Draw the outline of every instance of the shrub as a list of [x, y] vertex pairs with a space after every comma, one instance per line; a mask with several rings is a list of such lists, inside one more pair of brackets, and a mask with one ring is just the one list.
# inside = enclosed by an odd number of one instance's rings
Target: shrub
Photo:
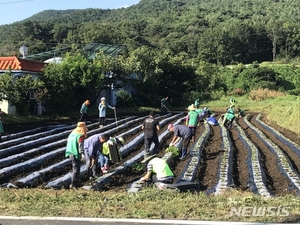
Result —
[[292, 90], [290, 90], [287, 92], [291, 95], [297, 95], [295, 96], [300, 95], [300, 88], [296, 88]]
[[286, 94], [282, 92], [273, 90], [265, 89], [259, 89], [255, 90], [252, 90], [249, 94], [249, 99], [256, 101], [260, 101], [271, 98], [276, 97], [282, 96], [286, 96]]
[[243, 90], [244, 89], [238, 88], [229, 93], [229, 95], [237, 96], [241, 96], [245, 94], [247, 92]]
[[[200, 93], [195, 91], [190, 91], [192, 92], [188, 92], [184, 93], [183, 98], [185, 103], [188, 102], [188, 106], [190, 103], [194, 103], [196, 99], [199, 99]], [[185, 104], [184, 106], [186, 106]]]
[[211, 96], [212, 100], [218, 100], [222, 98], [224, 95], [225, 97], [225, 92], [222, 90], [215, 90], [211, 92]]
[[134, 106], [134, 101], [132, 97], [132, 95], [121, 89], [121, 90], [118, 91], [116, 95], [117, 99], [117, 106], [120, 107], [125, 107]]

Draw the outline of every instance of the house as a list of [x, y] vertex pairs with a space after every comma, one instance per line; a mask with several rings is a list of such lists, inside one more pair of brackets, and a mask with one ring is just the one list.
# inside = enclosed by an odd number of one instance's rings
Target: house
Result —
[[[24, 76], [30, 74], [34, 78], [38, 78], [41, 73], [43, 73], [44, 66], [50, 63], [61, 63], [63, 59], [63, 55], [67, 52], [71, 51], [71, 47], [65, 47], [54, 50], [39, 53], [30, 55], [26, 55], [26, 58], [20, 58], [16, 56], [8, 57], [0, 57], [0, 75], [6, 72], [11, 72], [16, 77]], [[115, 57], [123, 50], [127, 47], [126, 46], [120, 45], [113, 45], [97, 43], [91, 43], [87, 45], [83, 49], [87, 54], [87, 59], [91, 60], [95, 60], [96, 54], [97, 52], [101, 51], [110, 56]], [[116, 104], [116, 95], [117, 91], [115, 88], [113, 82], [105, 87], [101, 92], [98, 102], [100, 102], [100, 97], [105, 97], [111, 106]], [[8, 114], [15, 114], [16, 110], [6, 101], [0, 101], [0, 109]], [[37, 113], [37, 103], [33, 93], [29, 93], [30, 107], [30, 112], [34, 114]], [[108, 76], [112, 76], [109, 73]], [[0, 94], [1, 96], [1, 89]]]
[[[34, 78], [38, 78], [39, 76], [43, 71], [45, 64], [44, 62], [35, 61], [27, 59], [16, 57], [18, 56], [13, 56], [9, 57], [0, 57], [0, 75], [6, 72], [11, 72], [16, 78], [21, 76], [30, 75]], [[2, 100], [4, 101], [0, 101], [0, 106], [1, 110], [8, 114], [15, 114], [15, 107], [10, 105], [8, 101]], [[31, 112], [36, 104], [36, 100], [32, 92], [29, 95], [30, 104]]]

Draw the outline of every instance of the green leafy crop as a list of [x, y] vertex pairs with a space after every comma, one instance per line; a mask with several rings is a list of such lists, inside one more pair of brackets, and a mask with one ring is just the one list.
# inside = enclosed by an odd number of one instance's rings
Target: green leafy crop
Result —
[[173, 155], [178, 156], [179, 154], [179, 149], [177, 147], [173, 146], [169, 146], [165, 151], [167, 152], [171, 152]]

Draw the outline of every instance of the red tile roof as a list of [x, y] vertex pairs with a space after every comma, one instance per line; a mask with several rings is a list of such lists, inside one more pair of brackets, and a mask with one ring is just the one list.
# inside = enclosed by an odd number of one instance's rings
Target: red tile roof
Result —
[[44, 68], [45, 64], [46, 63], [31, 60], [20, 58], [17, 57], [17, 56], [14, 56], [10, 57], [0, 57], [0, 70], [18, 70], [25, 71], [38, 72], [42, 72]]

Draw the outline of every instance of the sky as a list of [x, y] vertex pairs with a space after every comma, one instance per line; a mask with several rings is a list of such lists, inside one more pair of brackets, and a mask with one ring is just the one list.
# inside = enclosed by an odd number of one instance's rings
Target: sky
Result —
[[78, 9], [94, 8], [107, 9], [115, 9], [124, 7], [128, 7], [133, 5], [139, 3], [139, 0], [0, 0], [0, 25], [9, 24], [26, 19], [37, 13], [47, 10], [53, 9], [55, 10]]

